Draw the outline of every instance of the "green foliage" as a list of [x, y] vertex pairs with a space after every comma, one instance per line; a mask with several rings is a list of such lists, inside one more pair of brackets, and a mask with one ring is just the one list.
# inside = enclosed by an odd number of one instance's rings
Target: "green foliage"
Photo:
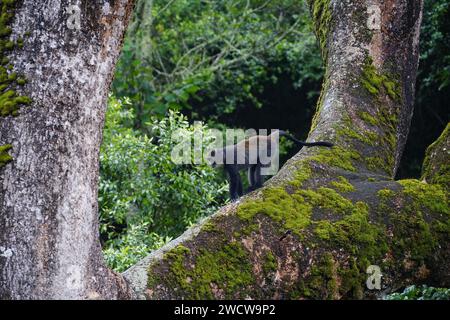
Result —
[[404, 291], [400, 293], [393, 293], [386, 296], [384, 300], [450, 300], [450, 289], [444, 288], [436, 288], [425, 285], [419, 286], [413, 285], [404, 289]]
[[425, 2], [424, 13], [424, 21], [421, 33], [421, 39], [425, 40], [421, 44], [421, 60], [425, 65], [420, 76], [423, 80], [422, 89], [426, 90], [429, 89], [435, 90], [436, 88], [441, 91], [450, 86], [450, 45], [449, 41], [450, 33], [450, 22], [448, 18], [450, 11], [450, 2], [447, 0], [439, 0], [431, 2], [429, 1]]
[[162, 236], [153, 232], [149, 233], [150, 226], [148, 222], [144, 222], [139, 224], [130, 224], [126, 231], [122, 232], [122, 235], [109, 241], [104, 250], [105, 259], [108, 266], [118, 272], [122, 272], [135, 263], [149, 254], [150, 251], [155, 250], [167, 243], [171, 238]]
[[[113, 87], [115, 95], [131, 97], [140, 117], [136, 119], [139, 125], [152, 114], [164, 114], [168, 109], [183, 110], [195, 118], [224, 121], [231, 114], [248, 105], [256, 109], [262, 107], [271, 98], [263, 94], [265, 90], [286, 78], [294, 88], [318, 84], [322, 76], [321, 60], [317, 53], [316, 41], [311, 31], [308, 11], [303, 2], [288, 0], [273, 2], [235, 0], [225, 1], [180, 0], [168, 3], [164, 0], [154, 0], [152, 8], [142, 0], [137, 4], [137, 11], [124, 46]], [[315, 98], [316, 92], [309, 92], [308, 96]]]
[[170, 112], [167, 117], [160, 120], [154, 120], [150, 129], [152, 136], [142, 134], [128, 126], [134, 116], [127, 100], [123, 102], [112, 98], [109, 103], [100, 158], [100, 170], [99, 201], [102, 238], [105, 242], [107, 259], [117, 270], [122, 270], [153, 249], [158, 247], [169, 239], [177, 236], [199, 219], [215, 211], [225, 200], [226, 186], [215, 170], [205, 165], [176, 165], [171, 158], [171, 152], [176, 143], [170, 135], [181, 128], [186, 135], [192, 135], [195, 130], [200, 130], [205, 127], [191, 126], [181, 114]]

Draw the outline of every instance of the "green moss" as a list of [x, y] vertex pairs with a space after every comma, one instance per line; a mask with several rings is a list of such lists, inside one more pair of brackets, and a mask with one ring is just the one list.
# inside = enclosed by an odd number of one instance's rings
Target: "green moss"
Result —
[[[450, 234], [450, 224], [448, 218], [448, 205], [445, 193], [439, 186], [431, 186], [416, 180], [403, 180], [398, 183], [404, 187], [398, 192], [392, 190], [386, 189], [379, 190], [377, 194], [380, 198], [379, 207], [379, 211], [384, 217], [388, 219], [391, 230], [392, 237], [390, 247], [394, 258], [398, 258], [407, 256], [408, 260], [420, 265], [429, 257], [432, 255], [440, 240], [435, 236], [441, 233], [445, 233]], [[424, 210], [429, 210], [433, 215], [446, 214], [443, 216], [434, 216], [437, 218], [431, 225], [424, 216]], [[395, 204], [402, 202], [402, 207], [400, 210]]]
[[343, 219], [334, 222], [327, 220], [323, 220], [315, 222], [316, 227], [315, 232], [318, 237], [335, 247], [343, 248], [353, 256], [354, 260], [351, 268], [339, 268], [338, 273], [341, 280], [341, 284], [339, 288], [340, 293], [348, 295], [350, 291], [353, 297], [357, 298], [361, 295], [365, 272], [367, 266], [375, 262], [381, 261], [388, 249], [384, 227], [369, 222], [369, 207], [364, 202], [356, 202], [352, 207], [352, 212], [344, 216]]
[[448, 191], [449, 189], [450, 191], [450, 164], [442, 164], [438, 170], [436, 170], [430, 180], [430, 183], [437, 184], [439, 184], [446, 187]]
[[[166, 284], [169, 288], [182, 291], [177, 293], [182, 297], [188, 297], [192, 299], [211, 299], [215, 298], [213, 291], [214, 287], [223, 292], [226, 298], [232, 298], [236, 296], [244, 296], [243, 288], [248, 285], [254, 282], [252, 270], [252, 265], [250, 264], [248, 254], [241, 244], [236, 242], [231, 242], [216, 250], [212, 250], [200, 249], [199, 253], [195, 256], [190, 257], [191, 251], [183, 246], [178, 246], [167, 253], [164, 258], [169, 264], [169, 272], [159, 277], [155, 277], [154, 270], [155, 266], [151, 266], [149, 270], [149, 288], [153, 288], [156, 284], [161, 282]], [[193, 259], [187, 262], [189, 258]]]
[[291, 181], [288, 184], [298, 189], [302, 187], [303, 183], [309, 179], [312, 175], [312, 171], [310, 166], [309, 163], [302, 161], [296, 165], [295, 178]]
[[[316, 240], [311, 243], [311, 239], [321, 239], [320, 249], [332, 251], [339, 249], [349, 255], [349, 260], [339, 265], [334, 262], [332, 255], [328, 253], [317, 263], [312, 263], [311, 274], [301, 279], [292, 292], [291, 297], [304, 298], [330, 298], [342, 296], [357, 298], [362, 298], [367, 267], [372, 264], [380, 265], [386, 271], [399, 268], [399, 264], [392, 264], [392, 261], [401, 261], [410, 260], [414, 262], [416, 269], [428, 258], [432, 256], [438, 244], [450, 235], [450, 212], [446, 192], [440, 185], [430, 185], [414, 180], [404, 180], [399, 182], [401, 190], [381, 189], [376, 193], [380, 197], [379, 208], [370, 210], [368, 204], [360, 201], [355, 203], [338, 192], [350, 192], [355, 189], [344, 177], [340, 177], [329, 184], [337, 190], [325, 187], [298, 189], [290, 194], [282, 188], [268, 188], [263, 191], [263, 199], [247, 201], [238, 207], [238, 216], [249, 220], [257, 214], [265, 214], [282, 224], [283, 228], [290, 229], [308, 245], [318, 244]], [[438, 215], [436, 221], [429, 223], [424, 215], [425, 209], [428, 214]], [[277, 266], [269, 263], [262, 269], [266, 271]], [[316, 208], [321, 210], [319, 215], [312, 214]]]
[[430, 185], [426, 183], [421, 182], [417, 180], [409, 179], [411, 180], [404, 180], [398, 181], [403, 187], [403, 193], [413, 199], [415, 204], [423, 206], [434, 212], [438, 212], [449, 215], [450, 212], [447, 198], [447, 194], [441, 186], [437, 185]]
[[259, 230], [259, 225], [256, 223], [249, 223], [248, 225], [244, 226], [241, 230], [241, 234], [245, 236], [250, 236], [252, 232], [255, 232]]
[[391, 175], [394, 167], [394, 152], [396, 144], [396, 138], [395, 131], [397, 120], [397, 116], [388, 112], [385, 107], [380, 107], [380, 109], [377, 113], [378, 118], [373, 117], [366, 112], [359, 113], [359, 116], [370, 125], [378, 126], [377, 131], [365, 130], [359, 128], [348, 115], [343, 116], [343, 122], [335, 126], [338, 139], [339, 137], [351, 143], [356, 140], [368, 146], [377, 147], [380, 143], [388, 148], [383, 148], [381, 152], [374, 152], [378, 155], [374, 157], [364, 157], [363, 162], [370, 171], [383, 171], [389, 175]]
[[338, 295], [337, 273], [336, 271], [334, 259], [331, 253], [325, 253], [318, 262], [311, 267], [310, 275], [305, 278], [299, 285], [299, 289], [298, 298], [321, 299], [337, 299]]
[[204, 223], [201, 229], [201, 231], [208, 232], [223, 232], [219, 229], [218, 229], [216, 224], [211, 221], [207, 221], [209, 222]]
[[[377, 264], [387, 269], [392, 267], [384, 260], [389, 251], [394, 260], [406, 258], [415, 262], [417, 267], [433, 254], [439, 242], [450, 235], [449, 209], [446, 194], [441, 186], [431, 186], [416, 180], [404, 180], [399, 183], [404, 187], [399, 192], [388, 189], [379, 190], [380, 204], [379, 212], [383, 220], [378, 223], [373, 217], [369, 218], [369, 206], [362, 202], [348, 203], [339, 210], [332, 210], [344, 213], [338, 221], [328, 218], [321, 220], [313, 220], [312, 224], [315, 235], [323, 241], [321, 248], [326, 249], [338, 248], [343, 249], [351, 255], [350, 265], [341, 265], [336, 268], [339, 294], [361, 299], [366, 277], [365, 271], [368, 265]], [[319, 266], [311, 272], [314, 275], [300, 283], [300, 296], [314, 298], [321, 298], [328, 297], [328, 292], [321, 292], [320, 288], [326, 287], [328, 281], [333, 278]], [[427, 223], [422, 212], [426, 209], [435, 214], [443, 214], [433, 224]], [[397, 196], [404, 201], [401, 209], [393, 204], [399, 202]], [[437, 233], [443, 234], [441, 240], [434, 236]], [[317, 197], [311, 197], [313, 202], [321, 200]], [[386, 224], [385, 218], [389, 220]]]
[[[366, 203], [358, 202], [352, 205], [347, 210], [351, 209], [350, 213], [346, 215], [340, 220], [333, 222], [326, 220], [322, 220], [314, 222], [316, 226], [315, 231], [319, 238], [332, 241], [338, 244], [347, 247], [353, 254], [357, 253], [362, 255], [359, 257], [367, 262], [369, 254], [371, 257], [378, 256], [373, 253], [380, 253], [375, 248], [377, 242], [377, 238], [383, 233], [377, 226], [370, 224], [368, 215], [369, 209]], [[361, 252], [365, 250], [366, 252]]]
[[13, 160], [13, 159], [8, 153], [8, 151], [12, 149], [12, 146], [10, 145], [2, 145], [4, 146], [0, 146], [0, 168], [1, 168]]
[[378, 121], [378, 120], [367, 112], [358, 112], [358, 116], [365, 122], [373, 126], [377, 126], [379, 122]]
[[275, 256], [274, 256], [272, 252], [268, 251], [264, 259], [263, 266], [263, 270], [266, 274], [271, 272], [275, 272], [277, 270], [278, 266], [277, 260]]
[[379, 190], [377, 194], [378, 196], [379, 197], [384, 200], [391, 198], [395, 195], [395, 192], [389, 189], [381, 189], [383, 190]]
[[359, 132], [354, 129], [355, 125], [349, 117], [344, 117], [343, 126], [337, 127], [336, 131], [339, 137], [341, 137], [349, 141], [356, 140], [370, 146], [377, 146], [381, 143], [385, 147], [380, 152], [376, 152], [374, 157], [365, 157], [364, 162], [367, 168], [372, 171], [382, 171], [390, 175], [392, 174], [395, 160], [394, 155], [397, 141], [396, 134], [396, 130], [398, 121], [396, 111], [393, 112], [382, 106], [379, 106], [376, 118], [365, 112], [358, 113], [360, 118], [369, 125], [377, 127], [382, 132], [378, 132], [369, 131]]
[[365, 131], [364, 133], [360, 133], [358, 132], [354, 129], [355, 127], [352, 122], [348, 122], [343, 126], [338, 127], [336, 131], [339, 136], [345, 138], [346, 140], [353, 139], [360, 141], [368, 145], [372, 146], [376, 145], [376, 144], [378, 140], [378, 134], [375, 133], [370, 131]]
[[[387, 272], [393, 272], [393, 268], [402, 268], [402, 264], [393, 264], [388, 261], [414, 261], [416, 269], [433, 254], [441, 241], [450, 236], [449, 208], [447, 195], [440, 185], [429, 185], [416, 180], [404, 180], [399, 182], [400, 190], [382, 189], [376, 193], [380, 198], [380, 208], [370, 210], [368, 204], [361, 202], [353, 202], [337, 191], [346, 192], [350, 190], [348, 181], [342, 177], [338, 177], [338, 190], [325, 187], [302, 189], [289, 193], [283, 188], [267, 188], [263, 190], [263, 200], [247, 200], [238, 207], [238, 217], [252, 223], [256, 214], [265, 214], [281, 224], [284, 228], [289, 229], [302, 238], [306, 247], [317, 243], [317, 239], [321, 240], [319, 254], [311, 265], [311, 270], [294, 285], [290, 298], [336, 298], [341, 296], [357, 298], [362, 298], [367, 266], [373, 264], [379, 265]], [[253, 284], [252, 267], [247, 253], [240, 243], [233, 242], [213, 250], [201, 249], [195, 253], [184, 247], [178, 247], [164, 256], [169, 262], [169, 273], [155, 280], [154, 273], [150, 270], [149, 285], [163, 282], [168, 288], [176, 288], [182, 292], [181, 297], [198, 298], [214, 298], [213, 289], [223, 292], [227, 298], [242, 297], [245, 293], [246, 285]], [[278, 269], [277, 258], [269, 251], [261, 256], [261, 268], [266, 275]], [[340, 258], [340, 265], [335, 262], [332, 252], [340, 251], [348, 260]], [[438, 217], [434, 223], [428, 223], [424, 210]], [[314, 208], [324, 208], [320, 212], [326, 215], [312, 215]], [[374, 213], [369, 217], [369, 211]]]
[[[381, 212], [388, 217], [391, 227], [392, 238], [390, 246], [394, 257], [401, 257], [408, 256], [408, 260], [415, 262], [417, 266], [420, 265], [433, 255], [437, 247], [441, 241], [447, 241], [450, 234], [450, 212], [447, 194], [441, 186], [437, 185], [431, 185], [415, 180], [403, 180], [398, 182], [403, 187], [400, 191], [396, 192], [381, 189], [378, 193], [381, 199], [379, 206]], [[433, 215], [435, 219], [433, 223], [429, 223], [425, 215], [425, 211]], [[403, 205], [401, 211], [395, 204], [401, 201]]]
[[366, 90], [371, 94], [377, 97], [383, 93], [387, 94], [392, 100], [399, 102], [401, 98], [401, 87], [398, 81], [393, 78], [393, 77], [386, 74], [380, 74], [376, 68], [373, 64], [373, 60], [369, 57], [364, 63], [362, 72], [361, 83]]
[[323, 187], [321, 187], [316, 190], [309, 189], [307, 190], [299, 190], [298, 193], [304, 197], [308, 203], [315, 207], [329, 209], [336, 213], [343, 214], [349, 213], [353, 209], [353, 205], [351, 201], [345, 198], [338, 193], [334, 189]]
[[321, 148], [317, 155], [307, 158], [311, 161], [314, 161], [320, 163], [327, 164], [331, 166], [338, 167], [350, 171], [357, 171], [353, 164], [353, 160], [360, 160], [361, 158], [360, 154], [356, 151], [343, 148], [339, 146], [335, 146], [332, 148]]
[[285, 228], [291, 230], [298, 235], [301, 235], [301, 231], [310, 224], [310, 217], [312, 208], [310, 204], [306, 203], [304, 198], [297, 193], [289, 194], [284, 188], [276, 187], [263, 190], [263, 199], [254, 200], [250, 200], [243, 203], [238, 207], [237, 216], [244, 220], [249, 220], [258, 214], [264, 214], [276, 221], [283, 224]]
[[341, 192], [354, 192], [355, 190], [354, 186], [351, 184], [350, 184], [348, 180], [342, 176], [338, 176], [338, 180], [336, 181], [332, 181], [330, 184], [336, 189]]
[[383, 138], [385, 142], [389, 145], [392, 150], [394, 150], [396, 145], [396, 130], [398, 122], [398, 117], [396, 112], [390, 111], [387, 108], [381, 107], [377, 114], [378, 119], [380, 126], [384, 127], [385, 135]]
[[421, 179], [433, 184], [439, 184], [445, 187], [449, 192], [450, 188], [450, 165], [448, 161], [450, 151], [450, 124], [449, 122], [438, 139], [428, 147], [425, 156], [422, 169], [422, 177]]
[[362, 299], [364, 290], [364, 283], [367, 277], [365, 270], [361, 270], [356, 259], [352, 259], [351, 263], [349, 268], [341, 268], [338, 270], [338, 274], [341, 281], [339, 289], [340, 293], [355, 299]]
[[[0, 117], [13, 116], [17, 116], [19, 107], [31, 103], [31, 99], [25, 96], [21, 96], [16, 93], [16, 87], [25, 85], [25, 80], [22, 78], [18, 78], [16, 73], [12, 72], [13, 66], [10, 64], [7, 56], [10, 51], [13, 50], [16, 44], [19, 48], [23, 47], [23, 40], [19, 39], [16, 43], [9, 39], [12, 32], [10, 25], [13, 21], [14, 17], [14, 11], [17, 0], [4, 0], [0, 2], [0, 88]], [[1, 168], [13, 160], [7, 151], [11, 149], [11, 145], [0, 146], [0, 168]]]
[[7, 55], [14, 47], [17, 43], [18, 47], [23, 46], [23, 40], [19, 39], [16, 43], [8, 39], [12, 32], [11, 28], [9, 26], [12, 22], [14, 18], [14, 12], [16, 1], [7, 0], [1, 2], [0, 27], [0, 59], [1, 63], [0, 68], [0, 117], [13, 116], [17, 116], [19, 107], [22, 105], [31, 103], [30, 98], [17, 95], [15, 87], [24, 85], [24, 80], [22, 79], [17, 80], [17, 74], [9, 72], [13, 66], [9, 62]]
[[327, 59], [328, 51], [327, 45], [328, 35], [331, 29], [332, 19], [332, 12], [329, 0], [308, 0], [315, 28], [316, 35], [320, 45], [324, 61], [328, 60]]
[[377, 171], [382, 170], [387, 173], [388, 173], [389, 175], [393, 168], [393, 163], [391, 162], [391, 158], [386, 159], [385, 157], [377, 156], [375, 157], [366, 157], [365, 160], [368, 169], [372, 170], [373, 171]]

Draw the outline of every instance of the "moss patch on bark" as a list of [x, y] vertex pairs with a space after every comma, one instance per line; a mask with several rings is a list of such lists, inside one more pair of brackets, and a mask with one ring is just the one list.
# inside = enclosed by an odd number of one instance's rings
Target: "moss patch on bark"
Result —
[[212, 249], [200, 248], [196, 255], [192, 254], [191, 250], [184, 246], [180, 245], [176, 247], [167, 253], [163, 258], [169, 263], [169, 269], [167, 273], [159, 277], [155, 277], [150, 268], [149, 272], [148, 287], [151, 288], [159, 283], [163, 282], [171, 288], [176, 288], [180, 291], [177, 294], [179, 298], [200, 299], [215, 299], [214, 291], [219, 292], [226, 298], [242, 298], [245, 293], [243, 293], [245, 286], [252, 284], [253, 280], [252, 267], [249, 261], [248, 253], [239, 242], [231, 242], [224, 245], [216, 250]]
[[401, 100], [401, 87], [398, 81], [392, 75], [384, 74], [380, 73], [377, 69], [373, 64], [373, 60], [369, 56], [364, 63], [362, 72], [361, 83], [366, 90], [371, 94], [377, 97], [381, 94], [385, 93], [393, 100], [397, 102]]
[[13, 159], [8, 153], [8, 151], [12, 149], [12, 146], [10, 145], [3, 145], [1, 146], [0, 147], [0, 168], [4, 166], [13, 160]]
[[430, 183], [436, 184], [440, 184], [448, 190], [450, 190], [450, 164], [448, 160], [450, 153], [450, 124], [449, 122], [439, 138], [432, 144], [428, 148], [426, 152], [425, 159], [423, 164], [422, 173], [422, 179]]
[[[17, 73], [13, 72], [13, 67], [7, 56], [15, 47], [22, 48], [23, 46], [23, 40], [19, 39], [15, 41], [10, 40], [12, 30], [10, 26], [14, 18], [14, 12], [17, 1], [13, 0], [4, 0], [0, 2], [0, 89], [0, 117], [17, 116], [20, 105], [26, 105], [31, 103], [30, 97], [18, 95], [16, 91], [17, 87], [25, 85], [27, 81], [22, 77], [18, 76]], [[10, 144], [6, 145], [0, 146], [0, 169], [13, 160], [7, 153], [12, 147]]]
[[309, 5], [313, 19], [313, 21], [317, 38], [318, 39], [324, 61], [327, 61], [328, 50], [327, 46], [328, 34], [330, 32], [332, 21], [332, 12], [329, 0], [308, 0]]

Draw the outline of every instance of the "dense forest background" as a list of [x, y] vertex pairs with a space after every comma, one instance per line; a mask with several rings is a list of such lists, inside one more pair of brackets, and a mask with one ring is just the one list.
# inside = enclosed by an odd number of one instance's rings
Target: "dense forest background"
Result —
[[[206, 127], [225, 128], [278, 128], [287, 130], [299, 138], [306, 139], [321, 89], [323, 70], [320, 51], [314, 33], [306, 3], [302, 1], [232, 0], [228, 1], [212, 0], [139, 0], [125, 42], [114, 80], [106, 121], [101, 157], [100, 205], [101, 233], [105, 255], [109, 265], [117, 271], [123, 271], [138, 260], [176, 236], [227, 202], [227, 186], [223, 173], [204, 165], [175, 165], [170, 158], [172, 148], [171, 133], [180, 128], [191, 134]], [[425, 5], [421, 39], [421, 56], [417, 85], [415, 110], [407, 145], [397, 178], [419, 178], [426, 147], [438, 137], [448, 122], [450, 92], [450, 0], [427, 1]], [[285, 161], [299, 150], [287, 142], [283, 142], [282, 160]], [[203, 125], [193, 125], [200, 120]]]

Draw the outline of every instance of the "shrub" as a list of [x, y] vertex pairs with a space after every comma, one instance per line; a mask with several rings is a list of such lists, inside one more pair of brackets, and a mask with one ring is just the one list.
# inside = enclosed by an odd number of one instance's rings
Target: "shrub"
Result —
[[[166, 117], [148, 124], [150, 136], [128, 127], [133, 121], [134, 115], [129, 100], [118, 100], [111, 97], [108, 109], [100, 158], [99, 207], [100, 215], [100, 230], [106, 257], [109, 265], [119, 271], [123, 270], [154, 249], [159, 247], [170, 239], [179, 235], [188, 227], [213, 212], [226, 201], [226, 184], [219, 172], [205, 164], [197, 165], [176, 165], [171, 159], [171, 152], [176, 143], [171, 137], [173, 132], [180, 129], [187, 135], [192, 135], [197, 130], [206, 129], [204, 125], [196, 126], [189, 124], [185, 117], [179, 113], [169, 112]], [[205, 136], [203, 142], [208, 142], [210, 137]]]

